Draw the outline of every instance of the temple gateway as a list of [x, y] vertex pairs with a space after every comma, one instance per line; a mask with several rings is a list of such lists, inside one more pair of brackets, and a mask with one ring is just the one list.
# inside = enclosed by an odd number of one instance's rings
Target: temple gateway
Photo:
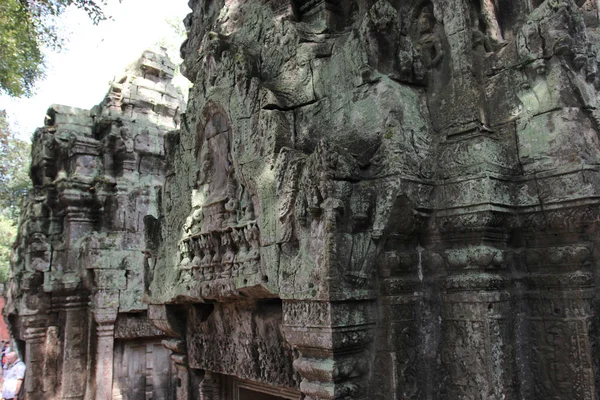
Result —
[[596, 400], [600, 391], [600, 235], [600, 17], [596, 0], [347, 0], [190, 0], [191, 13], [185, 20], [189, 38], [182, 44], [182, 73], [193, 83], [187, 107], [171, 82], [175, 67], [162, 52], [145, 52], [139, 61], [113, 82], [104, 101], [91, 111], [51, 105], [44, 126], [34, 133], [31, 192], [23, 210], [5, 313], [28, 368], [25, 399], [226, 400]]

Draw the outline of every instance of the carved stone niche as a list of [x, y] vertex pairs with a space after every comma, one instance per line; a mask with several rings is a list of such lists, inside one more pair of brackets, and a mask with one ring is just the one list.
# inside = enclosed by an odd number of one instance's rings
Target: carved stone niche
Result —
[[[255, 297], [273, 297], [261, 287], [262, 277], [260, 270], [261, 259], [260, 244], [260, 231], [254, 211], [253, 195], [243, 183], [236, 169], [231, 151], [232, 135], [230, 122], [224, 111], [211, 103], [204, 111], [206, 123], [197, 136], [197, 149], [196, 158], [199, 169], [197, 186], [192, 203], [193, 208], [183, 227], [184, 235], [179, 244], [179, 254], [180, 283], [196, 287], [198, 295], [206, 299], [215, 299], [236, 296], [246, 288], [258, 288], [258, 292], [253, 289]], [[252, 292], [243, 294], [253, 296]]]
[[[207, 206], [225, 199], [227, 195], [228, 181], [233, 171], [233, 163], [230, 155], [232, 135], [231, 125], [226, 113], [215, 105], [209, 105], [205, 110], [204, 114], [207, 121], [202, 130], [198, 131], [197, 160], [201, 162], [199, 174], [199, 185], [207, 185], [208, 199], [204, 202]], [[219, 227], [219, 221], [215, 219], [206, 226], [206, 230], [215, 227]]]

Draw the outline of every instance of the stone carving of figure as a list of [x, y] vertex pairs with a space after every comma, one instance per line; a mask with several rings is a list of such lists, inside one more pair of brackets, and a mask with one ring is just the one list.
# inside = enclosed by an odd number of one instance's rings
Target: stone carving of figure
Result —
[[128, 127], [123, 125], [119, 128], [119, 135], [117, 138], [115, 145], [116, 160], [121, 168], [122, 176], [129, 177], [135, 172], [137, 165], [137, 157], [134, 151], [134, 140]]
[[235, 254], [233, 250], [233, 243], [232, 238], [230, 232], [223, 232], [221, 236], [221, 247], [224, 253], [222, 257], [221, 262], [224, 266], [223, 277], [231, 277], [231, 272], [233, 264], [235, 258]]
[[[200, 261], [199, 257], [199, 253], [196, 248], [197, 247], [195, 243], [188, 241], [181, 241], [179, 247], [180, 245], [181, 260], [180, 265], [180, 269], [187, 269], [191, 266], [196, 266], [193, 264], [198, 264], [198, 267]], [[194, 256], [193, 260], [190, 259], [191, 251], [190, 247], [194, 247]]]
[[233, 240], [238, 249], [234, 262], [237, 264], [242, 264], [247, 260], [248, 254], [248, 244], [245, 237], [243, 229], [234, 229], [231, 234]]
[[303, 158], [299, 157], [294, 157], [294, 151], [287, 149], [280, 153], [277, 163], [278, 167], [275, 171], [278, 171], [277, 178], [277, 194], [279, 201], [278, 219], [281, 225], [279, 241], [286, 242], [291, 240], [294, 233], [295, 212], [294, 214], [299, 189], [298, 185], [300, 174], [300, 168], [303, 164]]
[[214, 252], [211, 262], [212, 265], [216, 266], [220, 265], [222, 261], [220, 245], [220, 241], [216, 235], [212, 234], [208, 236], [208, 241], [210, 245], [210, 249]]
[[259, 236], [259, 232], [258, 228], [255, 224], [251, 224], [246, 227], [244, 231], [245, 237], [249, 245], [250, 249], [247, 256], [246, 269], [246, 273], [254, 273], [258, 272], [258, 260], [260, 259]]
[[201, 250], [204, 255], [201, 261], [201, 266], [203, 267], [207, 267], [211, 265], [212, 259], [211, 251], [210, 250], [211, 246], [208, 240], [207, 235], [202, 235], [199, 239], [199, 246]]
[[435, 32], [435, 28], [437, 21], [434, 14], [432, 5], [426, 5], [419, 14], [418, 23], [420, 37], [417, 43], [417, 49], [420, 50], [422, 60], [426, 68], [433, 68], [439, 65], [443, 58], [444, 54], [442, 43], [438, 33]]
[[202, 208], [199, 208], [194, 210], [190, 216], [186, 220], [183, 227], [185, 232], [189, 234], [195, 234], [200, 232], [202, 228], [202, 222], [204, 219], [204, 214]]
[[255, 220], [254, 206], [251, 195], [250, 194], [246, 189], [244, 195], [242, 205], [241, 204], [243, 215], [243, 221], [251, 221]]
[[128, 153], [130, 153], [134, 151], [134, 143], [133, 138], [129, 130], [126, 126], [122, 126], [124, 127], [121, 127], [119, 132], [120, 132], [122, 143], [124, 150]]
[[375, 69], [384, 73], [391, 73], [394, 69], [395, 59], [388, 54], [394, 51], [400, 40], [400, 35], [401, 27], [400, 20], [396, 11], [386, 0], [380, 0], [370, 8], [367, 18], [363, 24], [362, 29], [368, 49], [369, 64]]
[[227, 183], [227, 195], [228, 199], [224, 206], [225, 211], [228, 215], [227, 220], [225, 223], [226, 226], [234, 226], [237, 222], [238, 206], [239, 206], [236, 194], [237, 185], [235, 179], [233, 175], [233, 169], [231, 169], [229, 175]]

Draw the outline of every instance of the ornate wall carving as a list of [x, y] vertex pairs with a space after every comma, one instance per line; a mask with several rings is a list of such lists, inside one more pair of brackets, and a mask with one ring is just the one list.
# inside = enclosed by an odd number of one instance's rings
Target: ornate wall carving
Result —
[[[169, 139], [160, 239], [151, 250], [158, 256], [147, 300], [166, 314], [156, 320], [159, 325], [170, 318], [187, 327], [176, 335], [183, 344], [190, 374], [208, 373], [207, 388], [217, 374], [232, 375], [277, 387], [294, 387], [308, 399], [595, 398], [599, 381], [596, 334], [598, 220], [597, 29], [597, 5], [592, 2], [516, 0], [506, 4], [488, 0], [380, 1], [194, 1], [187, 19], [188, 39], [182, 47], [184, 73], [195, 83], [182, 129]], [[232, 354], [256, 351], [272, 332], [284, 332], [269, 343], [284, 356], [277, 359], [243, 357], [235, 364]], [[244, 322], [263, 305], [281, 301], [277, 319], [258, 319], [254, 325]], [[294, 379], [284, 382], [257, 372], [291, 365]], [[230, 309], [239, 326], [221, 323]], [[237, 345], [245, 337], [247, 347]]]
[[[110, 122], [111, 133], [102, 140], [70, 134], [66, 127], [38, 134], [41, 150], [34, 155], [33, 181], [50, 186], [48, 193], [34, 192], [28, 207], [27, 233], [20, 257], [29, 267], [18, 270], [24, 292], [61, 290], [61, 302], [48, 303], [19, 295], [20, 334], [38, 348], [55, 341], [55, 328], [69, 326], [68, 342], [90, 329], [77, 317], [88, 312], [86, 296], [91, 296], [99, 337], [112, 338], [117, 312], [143, 311], [141, 289], [126, 297], [130, 278], [142, 283], [149, 320], [170, 338], [163, 342], [176, 366], [178, 399], [235, 399], [236, 382], [307, 399], [596, 399], [600, 380], [598, 361], [598, 202], [600, 146], [598, 136], [598, 10], [595, 2], [510, 0], [507, 4], [489, 0], [376, 1], [194, 0], [185, 22], [189, 37], [182, 46], [183, 72], [194, 84], [180, 129], [157, 139], [150, 133], [139, 133], [125, 120]], [[93, 125], [72, 118], [66, 126], [101, 127], [105, 113], [135, 112], [139, 98], [116, 84]], [[129, 196], [122, 188], [164, 167], [164, 184], [159, 194], [152, 191], [163, 181]], [[110, 209], [99, 232], [146, 232], [143, 255], [127, 251], [141, 248], [141, 237], [92, 234], [101, 221], [90, 217]], [[115, 180], [102, 180], [99, 165], [111, 165]], [[81, 248], [85, 249], [86, 274], [77, 268]], [[61, 126], [61, 112], [53, 112], [48, 127]], [[76, 346], [70, 354], [77, 368], [83, 365]], [[144, 265], [138, 274], [121, 272], [131, 265]], [[117, 248], [124, 254], [105, 256], [106, 248]], [[164, 153], [150, 150], [164, 138]], [[79, 392], [83, 384], [74, 379], [71, 391]], [[55, 318], [47, 324], [37, 309]], [[90, 292], [70, 296], [80, 286]], [[152, 204], [143, 214], [131, 212]], [[153, 330], [139, 325], [144, 336]]]

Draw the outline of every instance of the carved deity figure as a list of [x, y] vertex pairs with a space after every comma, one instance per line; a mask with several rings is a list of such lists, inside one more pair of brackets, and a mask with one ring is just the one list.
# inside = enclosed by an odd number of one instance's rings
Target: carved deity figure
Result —
[[390, 56], [389, 52], [394, 50], [398, 45], [400, 41], [401, 24], [396, 10], [385, 0], [380, 0], [372, 6], [368, 13], [368, 17], [361, 28], [367, 44], [369, 60], [369, 64], [375, 69], [384, 73], [390, 73], [394, 70], [395, 58]]
[[245, 237], [243, 229], [234, 229], [231, 234], [233, 240], [238, 249], [234, 262], [238, 264], [242, 264], [247, 260], [248, 256], [248, 244]]
[[255, 224], [251, 224], [245, 228], [245, 237], [250, 246], [250, 250], [248, 254], [248, 258], [256, 260], [260, 258], [259, 243], [259, 233], [258, 228]]
[[211, 244], [208, 239], [206, 234], [199, 237], [199, 245], [201, 250], [204, 255], [201, 261], [201, 266], [204, 267], [208, 267], [211, 263], [212, 259], [211, 250]]
[[233, 243], [232, 238], [230, 232], [224, 232], [221, 237], [221, 245], [224, 250], [224, 253], [222, 259], [222, 263], [229, 264], [233, 263], [235, 256], [233, 249]]
[[184, 232], [191, 234], [199, 233], [202, 228], [202, 222], [204, 219], [204, 214], [202, 208], [197, 208], [199, 209], [194, 210], [190, 216], [186, 220], [183, 226]]
[[228, 215], [224, 225], [228, 226], [232, 226], [236, 224], [238, 219], [238, 213], [239, 203], [236, 196], [237, 188], [237, 184], [234, 175], [233, 168], [231, 168], [228, 175], [226, 194], [228, 199], [224, 206], [225, 211]]
[[435, 32], [435, 28], [437, 21], [434, 14], [432, 5], [426, 5], [419, 14], [418, 23], [420, 37], [417, 43], [417, 49], [420, 51], [422, 60], [424, 64], [427, 68], [433, 68], [439, 65], [443, 58], [444, 52], [441, 39], [438, 33]]
[[220, 241], [216, 235], [212, 234], [208, 236], [208, 241], [210, 244], [210, 248], [214, 253], [213, 257], [212, 258], [211, 263], [213, 266], [217, 266], [221, 264], [222, 260], [220, 248]]
[[230, 232], [223, 232], [221, 236], [221, 247], [223, 250], [223, 255], [221, 261], [224, 267], [223, 277], [231, 277], [233, 264], [235, 258], [235, 254], [233, 248], [233, 243], [232, 238]]
[[121, 136], [121, 143], [122, 149], [128, 153], [130, 153], [134, 151], [134, 141], [129, 129], [125, 126], [122, 126], [119, 131]]
[[[193, 266], [195, 262], [199, 263], [198, 255], [199, 255], [195, 248], [197, 247], [195, 243], [191, 243], [190, 241], [182, 241], [179, 245], [181, 256], [180, 266], [179, 264], [180, 269], [188, 269], [191, 265]], [[194, 256], [193, 260], [190, 259], [191, 251], [190, 247], [194, 247]]]

